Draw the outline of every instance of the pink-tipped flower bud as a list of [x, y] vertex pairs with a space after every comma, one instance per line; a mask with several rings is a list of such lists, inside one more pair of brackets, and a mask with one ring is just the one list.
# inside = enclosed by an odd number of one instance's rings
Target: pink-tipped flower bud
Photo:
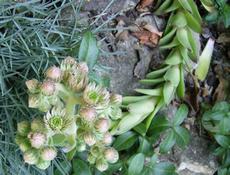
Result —
[[98, 160], [97, 160], [96, 164], [96, 168], [100, 171], [102, 172], [107, 170], [108, 168], [108, 164], [105, 160], [101, 159], [100, 159]]
[[23, 136], [27, 136], [30, 131], [30, 123], [27, 121], [21, 121], [23, 122], [19, 122], [17, 125], [17, 131], [19, 135]]
[[28, 150], [24, 153], [23, 157], [25, 162], [31, 165], [36, 164], [38, 161], [39, 160], [36, 150], [32, 149], [31, 149], [29, 150]]
[[42, 119], [38, 118], [37, 118], [33, 119], [33, 121], [31, 123], [31, 127], [32, 131], [36, 132], [39, 131], [44, 131], [45, 129], [45, 125]]
[[43, 147], [46, 141], [46, 135], [42, 133], [37, 132], [35, 133], [29, 133], [28, 137], [30, 140], [31, 146], [38, 149], [42, 147], [42, 145]]
[[96, 139], [94, 135], [90, 133], [86, 133], [85, 135], [84, 133], [84, 140], [87, 145], [91, 146], [95, 144], [96, 143]]
[[116, 150], [113, 148], [109, 148], [105, 150], [104, 153], [105, 158], [109, 163], [113, 163], [117, 162], [119, 158], [119, 154], [118, 154], [117, 150]]
[[106, 132], [103, 137], [102, 142], [106, 145], [110, 145], [111, 144], [113, 140], [112, 135], [108, 132]]
[[81, 108], [80, 111], [80, 115], [82, 119], [88, 122], [91, 122], [95, 120], [97, 113], [96, 115], [96, 110], [93, 108], [87, 107], [85, 108]]
[[78, 69], [83, 73], [87, 74], [89, 71], [89, 70], [88, 66], [86, 62], [82, 62], [78, 64]]
[[103, 133], [107, 132], [110, 126], [109, 121], [108, 119], [104, 118], [100, 118], [100, 119], [96, 121], [95, 127], [98, 132]]
[[49, 161], [41, 160], [40, 159], [36, 165], [36, 167], [38, 167], [40, 169], [44, 170], [48, 168], [50, 166], [51, 162]]
[[45, 81], [44, 81], [41, 86], [41, 92], [45, 95], [50, 96], [54, 94], [55, 90], [55, 84], [51, 81], [47, 81], [49, 80]]
[[34, 79], [32, 79], [25, 82], [25, 83], [29, 91], [29, 92], [34, 93], [38, 90], [39, 84], [38, 80]]
[[110, 102], [113, 104], [117, 105], [121, 105], [122, 101], [122, 96], [119, 94], [112, 94], [110, 97]]
[[48, 148], [44, 148], [41, 153], [41, 157], [43, 160], [50, 161], [54, 159], [57, 155], [57, 153], [56, 149], [51, 147], [46, 147]]
[[62, 72], [60, 68], [55, 66], [48, 68], [45, 74], [46, 76], [46, 78], [56, 81], [60, 81], [62, 77]]

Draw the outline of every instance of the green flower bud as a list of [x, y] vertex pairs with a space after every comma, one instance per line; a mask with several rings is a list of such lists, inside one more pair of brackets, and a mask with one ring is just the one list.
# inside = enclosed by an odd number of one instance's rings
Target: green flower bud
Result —
[[22, 152], [26, 152], [27, 150], [31, 149], [31, 145], [30, 142], [26, 139], [25, 138], [24, 142], [20, 143], [19, 146], [19, 147]]
[[103, 137], [102, 142], [106, 145], [110, 145], [112, 142], [113, 141], [112, 136], [109, 132], [106, 132]]
[[42, 133], [37, 132], [35, 133], [29, 133], [28, 137], [30, 140], [31, 146], [38, 149], [42, 147], [46, 142], [46, 135]]
[[84, 133], [84, 137], [83, 135], [85, 143], [90, 146], [94, 145], [96, 142], [96, 137], [91, 133], [86, 133], [85, 135]]
[[38, 80], [34, 79], [32, 79], [25, 82], [25, 83], [29, 91], [29, 92], [33, 93], [37, 92], [39, 87], [39, 83]]
[[55, 86], [54, 82], [47, 80], [43, 82], [41, 86], [41, 92], [45, 95], [50, 96], [54, 94], [55, 92]]
[[22, 136], [18, 134], [16, 134], [15, 141], [16, 144], [18, 145], [24, 142], [26, 138], [24, 137], [26, 136]]
[[88, 72], [86, 72], [85, 68], [81, 68], [80, 70], [79, 65], [76, 65], [76, 68], [71, 70], [69, 74], [67, 82], [67, 86], [69, 86], [73, 91], [77, 92], [81, 91], [85, 88], [88, 83]]
[[90, 154], [89, 154], [87, 158], [87, 161], [91, 164], [95, 164], [96, 160], [96, 157], [94, 155]]
[[104, 88], [100, 86], [98, 86], [94, 83], [89, 83], [91, 84], [88, 84], [83, 93], [83, 98], [86, 103], [90, 105], [96, 106], [98, 108], [106, 108], [104, 107], [108, 106], [110, 95], [108, 91]]
[[60, 81], [62, 77], [62, 72], [60, 68], [55, 66], [51, 66], [53, 67], [48, 68], [45, 74], [47, 76], [45, 77], [54, 81]]
[[84, 143], [79, 143], [78, 141], [77, 146], [77, 150], [78, 152], [82, 152], [86, 150], [86, 144]]
[[109, 127], [110, 127], [109, 120], [105, 118], [100, 118], [100, 119], [96, 121], [95, 126], [96, 130], [100, 132], [100, 133], [104, 133], [108, 131]]
[[55, 148], [51, 147], [47, 147], [43, 149], [41, 153], [41, 158], [44, 160], [48, 161], [52, 160], [57, 156], [57, 152]]
[[22, 135], [23, 136], [27, 136], [30, 131], [30, 123], [27, 121], [21, 121], [23, 122], [19, 122], [17, 125], [17, 130], [18, 134]]
[[121, 105], [122, 103], [122, 96], [119, 94], [113, 94], [110, 96], [110, 100], [111, 104], [117, 105]]
[[45, 170], [46, 169], [50, 166], [51, 162], [49, 161], [39, 160], [39, 162], [35, 165], [40, 169]]
[[90, 150], [90, 152], [93, 156], [98, 157], [99, 157], [101, 153], [100, 149], [101, 148], [95, 145], [93, 145]]
[[119, 155], [117, 151], [113, 148], [109, 148], [105, 150], [104, 153], [105, 159], [110, 163], [114, 163], [118, 161], [119, 157]]
[[31, 150], [27, 150], [24, 154], [23, 157], [25, 162], [32, 165], [37, 163], [38, 161], [39, 160], [37, 151], [33, 149], [29, 149]]
[[104, 159], [100, 159], [96, 161], [96, 168], [100, 171], [102, 172], [108, 169], [108, 164]]
[[45, 129], [45, 125], [42, 119], [38, 118], [35, 118], [31, 123], [31, 128], [33, 132], [40, 131], [44, 131]]
[[65, 82], [68, 78], [70, 73], [70, 71], [74, 69], [75, 66], [76, 68], [77, 63], [74, 58], [68, 56], [68, 57], [64, 59], [61, 63], [61, 66], [60, 67], [63, 73], [63, 78]]
[[31, 108], [38, 108], [39, 106], [40, 101], [39, 100], [39, 95], [34, 95], [36, 94], [30, 95], [32, 94], [29, 95], [28, 106]]
[[94, 121], [96, 117], [97, 113], [96, 115], [96, 110], [93, 108], [87, 107], [89, 108], [81, 108], [80, 113], [81, 118], [85, 121], [90, 122]]

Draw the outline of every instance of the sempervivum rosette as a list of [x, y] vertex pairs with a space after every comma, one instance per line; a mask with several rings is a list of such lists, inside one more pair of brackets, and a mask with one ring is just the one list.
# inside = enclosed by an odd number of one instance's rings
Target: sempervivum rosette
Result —
[[35, 165], [41, 169], [45, 169], [50, 165], [52, 160], [57, 156], [58, 148], [63, 152], [73, 156], [76, 151], [81, 152], [89, 149], [88, 159], [90, 164], [95, 164], [96, 168], [101, 171], [105, 171], [108, 167], [110, 163], [114, 163], [118, 160], [118, 155], [116, 150], [108, 146], [112, 144], [113, 138], [110, 132], [110, 129], [112, 122], [122, 117], [122, 112], [120, 107], [122, 102], [122, 96], [118, 94], [114, 94], [110, 95], [109, 91], [105, 88], [99, 85], [94, 82], [90, 82], [88, 75], [89, 73], [89, 69], [87, 64], [83, 62], [77, 62], [73, 57], [68, 57], [62, 61], [60, 67], [56, 66], [52, 66], [45, 71], [45, 78], [41, 83], [35, 79], [29, 80], [26, 83], [29, 93], [29, 107], [37, 108], [45, 113], [43, 119], [36, 118], [30, 123], [27, 121], [19, 122], [16, 141], [24, 155], [24, 159], [26, 163]]

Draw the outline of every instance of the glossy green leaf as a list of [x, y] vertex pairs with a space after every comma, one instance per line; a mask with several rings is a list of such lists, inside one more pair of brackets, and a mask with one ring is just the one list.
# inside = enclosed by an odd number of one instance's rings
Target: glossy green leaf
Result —
[[180, 71], [178, 65], [174, 66], [169, 69], [168, 70], [164, 76], [164, 79], [167, 81], [171, 82], [171, 84], [175, 87], [177, 87], [180, 81]]
[[162, 116], [156, 116], [152, 121], [151, 125], [149, 129], [149, 131], [150, 133], [159, 134], [164, 131], [168, 129], [170, 126], [169, 122], [166, 117]]
[[192, 11], [192, 9], [190, 5], [187, 0], [178, 0], [182, 7], [187, 11], [193, 12]]
[[172, 41], [175, 35], [177, 29], [175, 28], [173, 28], [170, 32], [165, 35], [162, 35], [164, 36], [160, 39], [159, 43], [160, 47], [161, 45], [165, 45]]
[[160, 96], [162, 93], [162, 88], [158, 88], [156, 89], [135, 89], [135, 91], [141, 93], [145, 95], [156, 96]]
[[202, 21], [202, 19], [198, 10], [196, 3], [195, 4], [194, 0], [187, 0], [192, 10], [192, 15], [193, 15], [195, 19], [197, 19], [200, 24]]
[[226, 136], [222, 135], [214, 135], [215, 138], [219, 145], [220, 145], [224, 148], [229, 149], [230, 147], [230, 138]]
[[172, 98], [174, 95], [175, 88], [173, 84], [169, 82], [167, 82], [164, 84], [163, 93], [164, 97], [164, 101], [167, 105], [168, 104], [170, 103]]
[[139, 153], [135, 155], [130, 162], [128, 170], [128, 175], [140, 175], [142, 170], [143, 170], [145, 157], [143, 153]]
[[160, 162], [162, 163], [158, 163], [156, 164], [151, 167], [152, 169], [152, 175], [177, 175], [175, 166], [171, 163], [165, 162]]
[[195, 17], [188, 12], [185, 12], [185, 15], [188, 25], [194, 32], [201, 33], [202, 30], [201, 25]]
[[167, 49], [171, 49], [179, 45], [180, 44], [178, 40], [176, 39], [178, 38], [175, 38], [168, 44], [160, 46], [160, 49], [163, 50]]
[[138, 152], [142, 153], [146, 155], [147, 155], [151, 152], [152, 146], [148, 140], [147, 140], [143, 137], [139, 137], [139, 141], [140, 145], [139, 144]]
[[180, 4], [178, 3], [179, 2], [174, 0], [172, 4], [166, 9], [163, 11], [167, 13], [174, 11], [180, 7]]
[[80, 159], [77, 159], [73, 160], [73, 175], [92, 175], [92, 174], [89, 167], [87, 163]]
[[169, 6], [170, 8], [171, 3], [172, 5], [172, 0], [165, 0], [155, 12], [157, 14], [162, 14]]
[[150, 79], [152, 79], [158, 77], [163, 75], [161, 74], [163, 74], [172, 66], [166, 66], [162, 68], [151, 72], [149, 73], [148, 73], [146, 77]]
[[139, 81], [143, 84], [150, 85], [154, 86], [152, 85], [156, 85], [165, 81], [164, 78], [158, 78], [156, 79], [143, 79]]
[[176, 138], [173, 131], [171, 130], [169, 130], [166, 135], [166, 137], [163, 141], [162, 143], [161, 141], [160, 147], [160, 151], [161, 153], [165, 153], [169, 152], [171, 148], [175, 145], [176, 141]]
[[64, 146], [67, 140], [66, 141], [66, 136], [63, 134], [56, 134], [50, 138], [50, 144], [56, 146]]
[[133, 103], [147, 99], [148, 99], [151, 97], [146, 95], [147, 96], [142, 95], [144, 96], [127, 96], [123, 97], [122, 102], [122, 103], [126, 105], [127, 104]]
[[188, 107], [184, 104], [180, 105], [180, 106], [175, 115], [173, 119], [173, 125], [176, 126], [182, 124], [182, 123], [187, 116], [188, 114]]
[[182, 61], [181, 56], [178, 50], [172, 50], [171, 52], [167, 57], [165, 61], [165, 64], [170, 65], [177, 65], [181, 63]]
[[89, 31], [84, 34], [82, 41], [80, 45], [80, 49], [79, 52], [78, 57], [80, 61], [87, 62], [88, 65], [91, 70], [94, 66], [96, 64], [99, 52], [99, 50], [97, 46], [97, 42], [96, 39], [93, 34]]
[[187, 28], [181, 28], [177, 30], [177, 34], [176, 35], [178, 40], [185, 48], [190, 49], [191, 49], [191, 47], [188, 35]]
[[137, 136], [134, 132], [128, 131], [130, 132], [127, 132], [117, 137], [113, 144], [113, 146], [116, 150], [120, 151], [128, 149], [136, 142], [138, 137]]
[[179, 11], [179, 12], [176, 13], [172, 18], [171, 24], [174, 26], [176, 26], [176, 28], [182, 28], [186, 26], [187, 25], [187, 21], [185, 17], [184, 13], [183, 13]]
[[181, 148], [185, 148], [185, 146], [187, 146], [189, 142], [190, 136], [190, 135], [187, 129], [183, 128], [184, 127], [176, 126], [178, 127], [174, 127], [174, 131], [176, 139], [176, 141], [177, 145]]
[[184, 72], [183, 66], [181, 63], [180, 68], [180, 80], [179, 84], [177, 88], [177, 93], [178, 97], [183, 98], [184, 98], [185, 92], [185, 85], [184, 74], [183, 70]]

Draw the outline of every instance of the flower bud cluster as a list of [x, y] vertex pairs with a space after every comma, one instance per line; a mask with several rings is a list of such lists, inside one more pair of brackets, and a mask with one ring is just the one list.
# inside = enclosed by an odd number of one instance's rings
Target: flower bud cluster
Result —
[[58, 146], [64, 152], [69, 152], [76, 149], [79, 153], [89, 148], [88, 162], [95, 165], [99, 171], [105, 171], [108, 167], [110, 163], [115, 163], [118, 159], [118, 153], [114, 148], [110, 147], [114, 138], [109, 131], [111, 126], [112, 122], [122, 117], [122, 112], [120, 107], [122, 102], [122, 96], [117, 94], [111, 94], [107, 89], [92, 82], [90, 82], [88, 74], [89, 70], [87, 64], [83, 62], [77, 63], [73, 57], [66, 57], [61, 63], [60, 67], [54, 66], [47, 69], [45, 73], [45, 79], [41, 82], [35, 79], [29, 80], [26, 83], [29, 93], [29, 107], [36, 108], [46, 113], [43, 118], [43, 120], [35, 119], [30, 123], [25, 121], [18, 124], [18, 130], [16, 138], [16, 142], [24, 154], [24, 161], [29, 164], [34, 164], [39, 168], [44, 169], [48, 167], [50, 163], [57, 155], [56, 146]]
[[25, 162], [31, 165], [35, 165], [39, 168], [41, 169], [45, 169], [50, 165], [51, 161], [52, 160], [56, 157], [57, 153], [56, 149], [53, 147], [48, 146], [47, 137], [46, 132], [45, 125], [41, 119], [36, 118], [30, 123], [27, 121], [23, 121], [19, 123], [18, 122], [17, 128], [16, 143], [18, 144], [20, 149], [23, 153], [23, 158]]

